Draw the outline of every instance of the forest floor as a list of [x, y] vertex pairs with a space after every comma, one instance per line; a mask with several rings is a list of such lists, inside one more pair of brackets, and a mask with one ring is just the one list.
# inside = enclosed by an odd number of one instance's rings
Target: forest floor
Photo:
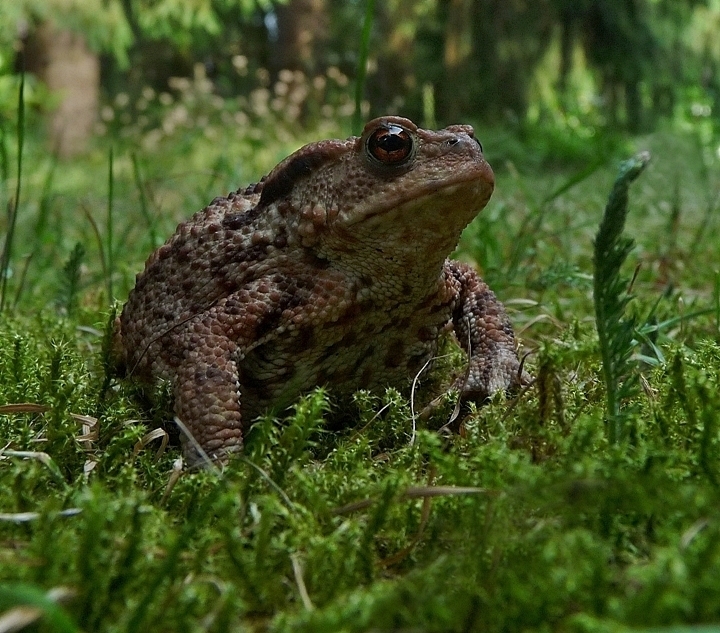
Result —
[[[40, 141], [26, 138], [16, 233], [0, 322], [0, 632], [38, 619], [37, 631], [330, 631], [573, 631], [709, 631], [720, 618], [720, 251], [718, 158], [691, 133], [664, 132], [625, 141], [593, 160], [533, 163], [531, 144], [502, 153], [503, 135], [491, 129], [481, 136], [498, 179], [492, 201], [463, 236], [456, 256], [474, 263], [508, 308], [536, 383], [509, 400], [500, 395], [463, 420], [459, 433], [440, 433], [453, 407], [452, 393], [429, 421], [416, 422], [407, 399], [393, 390], [356, 395], [357, 411], [344, 430], [327, 430], [333, 393], [319, 390], [304, 397], [284, 416], [257, 421], [243, 454], [221, 469], [187, 470], [182, 464], [168, 408], [148, 406], [132, 385], [114, 378], [107, 362], [107, 332], [114, 306], [121, 305], [146, 257], [187, 217], [214, 198], [253, 181], [306, 138], [232, 144], [195, 136], [137, 155], [122, 145], [64, 164], [50, 159]], [[632, 186], [625, 234], [636, 241], [618, 278], [631, 296], [606, 326], [624, 347], [615, 352], [619, 375], [607, 382], [607, 359], [599, 346], [594, 298], [593, 243], [621, 160], [648, 149], [653, 159]], [[452, 354], [433, 369], [439, 383], [462, 368], [463, 356], [448, 342]], [[17, 180], [5, 174], [2, 200], [13, 197]], [[617, 388], [618, 412], [608, 410], [608, 391]]]

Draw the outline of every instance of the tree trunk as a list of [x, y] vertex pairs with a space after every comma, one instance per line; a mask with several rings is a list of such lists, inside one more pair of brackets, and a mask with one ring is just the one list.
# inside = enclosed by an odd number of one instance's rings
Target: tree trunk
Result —
[[278, 40], [274, 48], [273, 64], [275, 72], [285, 69], [300, 70], [311, 76], [319, 70], [315, 67], [315, 60], [325, 58], [317, 54], [316, 47], [327, 38], [328, 20], [325, 4], [325, 0], [291, 0], [285, 4], [276, 7], [278, 34]]
[[432, 125], [432, 121], [421, 119], [423, 114], [421, 105], [407, 96], [418, 94], [418, 67], [414, 63], [416, 32], [417, 26], [414, 21], [416, 0], [400, 0], [393, 2], [377, 2], [373, 28], [376, 35], [371, 36], [370, 64], [375, 68], [369, 73], [364, 92], [370, 102], [370, 115], [385, 114], [401, 114], [424, 126]]
[[92, 135], [98, 111], [100, 76], [99, 55], [89, 50], [83, 36], [66, 30], [59, 30], [49, 22], [44, 22], [29, 36], [26, 49], [26, 69], [36, 74], [59, 100], [57, 107], [49, 114], [48, 127], [51, 149], [63, 157], [69, 157], [84, 152]]
[[468, 60], [472, 52], [472, 0], [449, 0], [447, 8], [447, 19], [445, 31], [444, 54], [444, 62], [445, 74], [442, 91], [438, 96], [441, 117], [448, 122], [459, 122], [467, 115], [469, 91], [465, 88], [472, 76], [468, 68]]

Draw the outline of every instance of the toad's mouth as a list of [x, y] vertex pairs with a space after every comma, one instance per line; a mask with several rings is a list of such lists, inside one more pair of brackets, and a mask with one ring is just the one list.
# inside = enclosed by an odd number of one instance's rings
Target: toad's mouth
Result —
[[396, 190], [381, 191], [370, 197], [360, 206], [356, 207], [352, 215], [345, 218], [344, 225], [350, 226], [393, 212], [399, 214], [419, 212], [426, 209], [436, 213], [448, 213], [467, 224], [486, 206], [494, 190], [494, 178], [491, 167], [484, 161], [477, 169], [461, 171], [450, 178], [446, 174], [441, 178], [430, 178], [414, 183], [412, 190], [404, 191], [401, 186]]

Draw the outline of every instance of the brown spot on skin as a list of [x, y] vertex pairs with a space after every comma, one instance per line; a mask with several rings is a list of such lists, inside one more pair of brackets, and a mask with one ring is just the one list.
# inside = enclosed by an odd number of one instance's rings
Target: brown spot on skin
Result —
[[266, 208], [282, 198], [288, 196], [295, 186], [304, 179], [311, 175], [322, 165], [336, 156], [336, 152], [332, 151], [335, 145], [330, 141], [326, 141], [324, 146], [319, 144], [311, 151], [306, 151], [306, 148], [299, 150], [279, 164], [271, 173], [264, 182], [259, 205]]
[[[260, 320], [254, 332], [254, 337], [257, 339], [261, 339], [270, 332], [271, 332], [277, 329], [278, 325], [282, 318], [283, 309], [278, 306], [274, 308]], [[261, 350], [262, 346], [257, 348], [257, 351]]]
[[432, 293], [423, 299], [421, 303], [417, 306], [419, 310], [426, 310], [432, 306], [436, 305], [438, 301], [437, 293]]
[[230, 230], [239, 230], [252, 224], [260, 212], [256, 206], [242, 213], [232, 213], [225, 216], [222, 221], [224, 227]]
[[323, 387], [327, 386], [330, 382], [327, 371], [323, 369], [316, 373], [315, 379], [314, 383], [318, 386]]
[[331, 359], [339, 353], [345, 347], [343, 342], [344, 341], [340, 340], [325, 347], [322, 353], [319, 358], [320, 363], [327, 361]]
[[[367, 352], [363, 354], [359, 354], [358, 357], [352, 365], [348, 365], [342, 368], [333, 378], [336, 380], [348, 381], [356, 382], [360, 373], [360, 369], [366, 362], [368, 357]], [[360, 386], [358, 382], [357, 389]]]
[[367, 389], [371, 383], [373, 375], [373, 370], [370, 366], [366, 366], [363, 370], [360, 376], [359, 383], [359, 387], [362, 389]]
[[358, 340], [358, 335], [355, 331], [350, 331], [342, 338], [342, 342], [344, 346], [350, 348], [354, 347]]
[[428, 342], [434, 339], [436, 332], [434, 329], [427, 326], [423, 326], [419, 328], [417, 334], [417, 338], [422, 342]]
[[221, 257], [215, 258], [210, 262], [210, 271], [213, 276], [219, 279], [227, 275], [231, 272], [237, 272], [237, 266], [242, 263], [249, 262], [255, 263], [263, 261], [267, 256], [267, 243], [262, 243], [242, 249], [236, 249], [229, 252], [223, 252]]
[[436, 314], [446, 309], [448, 307], [444, 304], [440, 303], [430, 307], [428, 311], [429, 314]]
[[318, 271], [326, 269], [330, 267], [331, 263], [328, 259], [320, 257], [310, 251], [305, 251], [303, 254], [303, 262], [309, 269]]
[[353, 323], [357, 317], [362, 311], [362, 307], [358, 304], [353, 304], [335, 321], [330, 321], [323, 324], [324, 329], [344, 328]]
[[309, 350], [313, 347], [316, 334], [314, 328], [310, 326], [302, 326], [296, 333], [293, 348], [296, 354], [302, 352]]
[[273, 241], [273, 244], [276, 248], [281, 249], [285, 248], [287, 245], [287, 237], [284, 233], [276, 236]]
[[270, 395], [270, 386], [267, 382], [257, 378], [248, 372], [243, 372], [241, 375], [241, 383], [246, 391], [252, 391], [258, 399], [267, 400]]
[[399, 339], [392, 342], [388, 348], [385, 358], [385, 366], [389, 368], [394, 368], [398, 367], [403, 363], [404, 359], [403, 355], [405, 346], [405, 342]]

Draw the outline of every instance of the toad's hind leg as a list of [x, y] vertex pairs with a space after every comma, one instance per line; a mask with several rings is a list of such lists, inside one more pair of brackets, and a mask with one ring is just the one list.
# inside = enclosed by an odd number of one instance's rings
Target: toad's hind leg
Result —
[[243, 441], [238, 373], [232, 344], [225, 339], [212, 346], [204, 346], [190, 350], [176, 372], [174, 388], [175, 404], [175, 413], [185, 427], [182, 439], [184, 455], [189, 463], [194, 464], [206, 459], [197, 447], [201, 448], [211, 460], [221, 459], [229, 453], [241, 450]]

